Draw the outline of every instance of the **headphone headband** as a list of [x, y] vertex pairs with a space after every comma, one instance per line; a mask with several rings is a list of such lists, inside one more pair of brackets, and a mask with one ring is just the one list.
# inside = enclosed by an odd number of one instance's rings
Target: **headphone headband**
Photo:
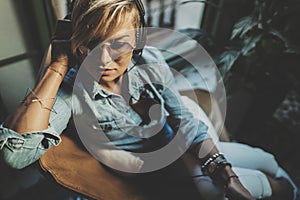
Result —
[[135, 0], [137, 6], [139, 11], [140, 15], [144, 17], [145, 15], [145, 10], [143, 4], [141, 0]]

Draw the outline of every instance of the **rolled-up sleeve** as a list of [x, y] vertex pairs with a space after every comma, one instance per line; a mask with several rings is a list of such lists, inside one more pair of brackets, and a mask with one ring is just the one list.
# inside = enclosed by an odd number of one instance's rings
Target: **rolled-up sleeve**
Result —
[[57, 146], [61, 141], [60, 135], [67, 125], [71, 115], [71, 110], [64, 100], [59, 96], [58, 96], [55, 103], [53, 107], [53, 111], [50, 116], [49, 125], [47, 129], [41, 131], [22, 133], [24, 134], [19, 134], [14, 131], [3, 126], [3, 124], [0, 125], [0, 153], [1, 159], [8, 165], [12, 167], [17, 169], [21, 169], [31, 164], [37, 160], [52, 146]]
[[10, 129], [4, 128], [6, 127], [0, 126], [0, 132], [1, 156], [4, 162], [10, 166], [17, 169], [21, 169], [29, 165], [39, 159], [42, 154], [51, 146], [55, 146], [59, 144], [61, 140], [60, 137], [53, 128], [50, 127], [42, 131], [36, 132], [30, 132], [22, 134], [19, 134]]

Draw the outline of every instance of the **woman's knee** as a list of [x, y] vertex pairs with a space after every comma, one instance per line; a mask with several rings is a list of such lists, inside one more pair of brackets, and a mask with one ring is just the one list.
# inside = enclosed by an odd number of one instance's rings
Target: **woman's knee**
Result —
[[224, 142], [220, 142], [220, 147], [222, 151], [226, 156], [226, 157], [231, 164], [236, 167], [246, 168], [250, 169], [259, 170], [272, 175], [275, 175], [279, 167], [277, 162], [273, 154], [267, 152], [259, 148], [250, 146], [245, 144], [235, 143]]
[[252, 196], [259, 199], [267, 197], [270, 197], [272, 194], [272, 190], [271, 186], [267, 177], [263, 172], [256, 170], [242, 168], [238, 168], [234, 167], [233, 169], [234, 171], [238, 176], [240, 181], [246, 189], [250, 192]]

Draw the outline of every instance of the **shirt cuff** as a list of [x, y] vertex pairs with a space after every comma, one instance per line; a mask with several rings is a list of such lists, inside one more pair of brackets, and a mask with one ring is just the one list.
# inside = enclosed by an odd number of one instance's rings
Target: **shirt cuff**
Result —
[[36, 148], [40, 145], [43, 140], [47, 140], [47, 146], [56, 146], [61, 142], [61, 138], [57, 132], [52, 127], [48, 127], [47, 129], [41, 131], [22, 133], [24, 134], [19, 134], [14, 131], [3, 126], [3, 124], [0, 124], [0, 149], [1, 149], [6, 145], [11, 148], [18, 149], [22, 148], [23, 147], [31, 149], [32, 148]]

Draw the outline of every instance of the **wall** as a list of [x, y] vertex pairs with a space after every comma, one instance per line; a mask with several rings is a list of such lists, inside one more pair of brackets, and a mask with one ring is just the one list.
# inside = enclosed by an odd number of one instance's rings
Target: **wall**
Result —
[[[27, 88], [33, 88], [35, 83], [35, 78], [39, 67], [39, 63], [43, 54], [44, 48], [48, 45], [49, 33], [46, 21], [46, 13], [44, 9], [43, 0], [5, 0], [0, 2], [0, 45], [0, 96], [2, 100], [0, 103], [0, 108], [1, 110], [0, 115], [5, 115], [2, 113], [12, 113], [23, 98], [25, 96]], [[39, 25], [43, 23], [43, 27]]]

